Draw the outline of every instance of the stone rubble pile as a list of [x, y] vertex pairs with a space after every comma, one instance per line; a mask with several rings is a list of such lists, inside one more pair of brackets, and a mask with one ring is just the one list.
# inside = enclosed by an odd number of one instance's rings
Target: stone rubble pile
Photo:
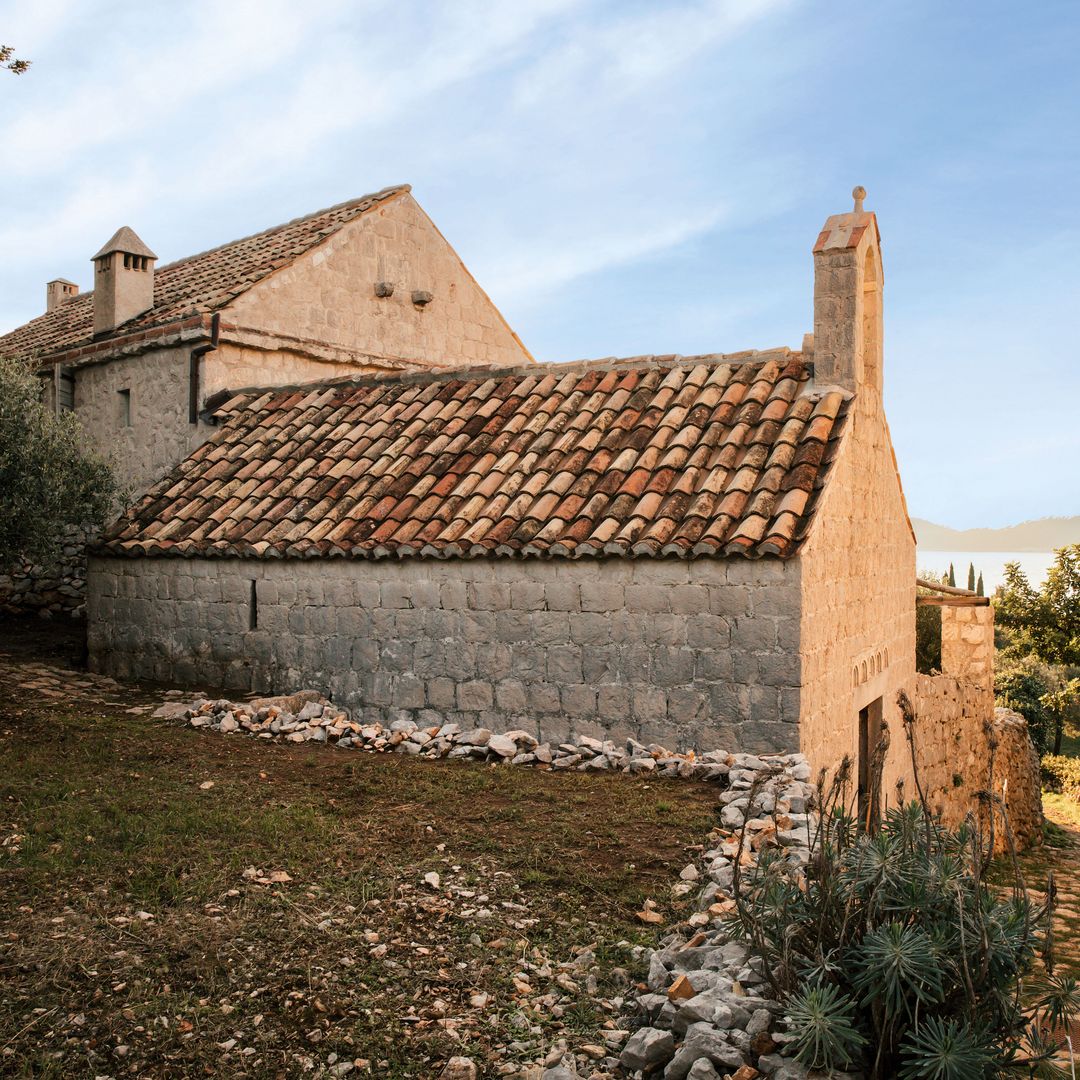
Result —
[[[679, 754], [657, 744], [644, 745], [631, 738], [618, 742], [577, 735], [572, 741], [556, 744], [541, 741], [522, 729], [496, 733], [484, 728], [465, 730], [453, 723], [422, 726], [411, 720], [398, 720], [386, 727], [379, 723], [365, 724], [352, 720], [348, 710], [334, 705], [316, 691], [301, 691], [292, 695], [240, 701], [198, 699], [190, 703], [171, 702], [154, 711], [154, 717], [185, 720], [192, 725], [225, 733], [239, 732], [269, 740], [281, 740], [294, 743], [315, 742], [370, 752], [397, 752], [429, 758], [457, 758], [522, 765], [554, 770], [609, 771], [721, 782], [728, 776], [733, 758], [723, 751]], [[738, 768], [742, 759], [759, 760], [749, 755], [735, 755]]]
[[764, 849], [775, 849], [799, 873], [807, 864], [815, 828], [813, 808], [816, 789], [810, 781], [810, 768], [802, 754], [775, 756], [735, 755], [738, 762], [728, 771], [726, 789], [720, 796], [722, 826], [711, 835], [712, 845], [704, 854], [702, 869], [692, 863], [683, 870], [673, 893], [685, 895], [701, 885], [697, 912], [648, 955], [648, 991], [636, 997], [635, 1029], [627, 1039], [619, 1059], [623, 1074], [634, 1078], [663, 1076], [667, 1080], [756, 1080], [803, 1080], [826, 1075], [808, 1070], [789, 1056], [788, 1038], [782, 1030], [783, 1012], [757, 959], [725, 930], [724, 921], [734, 910], [735, 860], [748, 872]]

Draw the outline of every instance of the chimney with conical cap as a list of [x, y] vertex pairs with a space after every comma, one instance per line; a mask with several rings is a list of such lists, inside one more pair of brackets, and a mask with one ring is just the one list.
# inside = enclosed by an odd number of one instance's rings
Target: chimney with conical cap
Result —
[[157, 257], [142, 241], [130, 227], [124, 226], [92, 257], [95, 266], [93, 311], [94, 315], [94, 335], [98, 336], [112, 331], [151, 308], [154, 301], [154, 268]]

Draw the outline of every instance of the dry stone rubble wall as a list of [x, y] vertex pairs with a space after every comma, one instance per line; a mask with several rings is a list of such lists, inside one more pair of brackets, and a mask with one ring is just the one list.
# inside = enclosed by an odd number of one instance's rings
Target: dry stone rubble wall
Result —
[[0, 613], [23, 614], [67, 615], [78, 618], [85, 615], [86, 575], [87, 560], [86, 545], [97, 532], [90, 527], [74, 526], [66, 530], [61, 540], [57, 558], [41, 563], [23, 561], [9, 573], [0, 574]]

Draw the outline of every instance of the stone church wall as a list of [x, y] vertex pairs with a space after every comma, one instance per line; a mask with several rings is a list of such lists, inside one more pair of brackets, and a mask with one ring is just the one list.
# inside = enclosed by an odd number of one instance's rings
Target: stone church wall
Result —
[[137, 496], [200, 444], [212, 429], [189, 423], [189, 346], [177, 346], [82, 367], [75, 372], [75, 412], [89, 447], [110, 462], [122, 487]]
[[892, 747], [884, 778], [888, 789], [904, 771], [902, 729], [896, 698], [898, 689], [912, 687], [915, 674], [914, 586], [915, 546], [902, 500], [884, 418], [880, 412], [865, 412], [858, 401], [814, 527], [800, 557], [803, 564], [803, 613], [804, 723], [801, 748], [815, 768], [833, 765], [847, 755], [858, 761], [859, 711], [880, 699], [882, 714], [891, 731]]
[[315, 687], [370, 721], [452, 722], [501, 730], [520, 727], [553, 741], [575, 734], [635, 738], [676, 748], [778, 751], [797, 748], [800, 692], [798, 567], [778, 560], [408, 560], [404, 562], [324, 559], [307, 561], [93, 557], [89, 574], [90, 654], [93, 669], [115, 675], [266, 693]]

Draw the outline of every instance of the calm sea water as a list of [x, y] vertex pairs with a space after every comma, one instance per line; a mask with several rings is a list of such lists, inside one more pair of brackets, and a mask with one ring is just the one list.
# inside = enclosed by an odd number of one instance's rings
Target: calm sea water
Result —
[[969, 564], [974, 563], [976, 577], [982, 571], [986, 595], [990, 595], [998, 585], [1003, 583], [1005, 563], [1018, 562], [1033, 586], [1038, 587], [1044, 580], [1054, 557], [1053, 552], [962, 552], [925, 550], [920, 548], [917, 552], [917, 566], [920, 573], [924, 571], [936, 571], [939, 575], [948, 571], [950, 561], [954, 567], [957, 586], [967, 587], [967, 576]]

